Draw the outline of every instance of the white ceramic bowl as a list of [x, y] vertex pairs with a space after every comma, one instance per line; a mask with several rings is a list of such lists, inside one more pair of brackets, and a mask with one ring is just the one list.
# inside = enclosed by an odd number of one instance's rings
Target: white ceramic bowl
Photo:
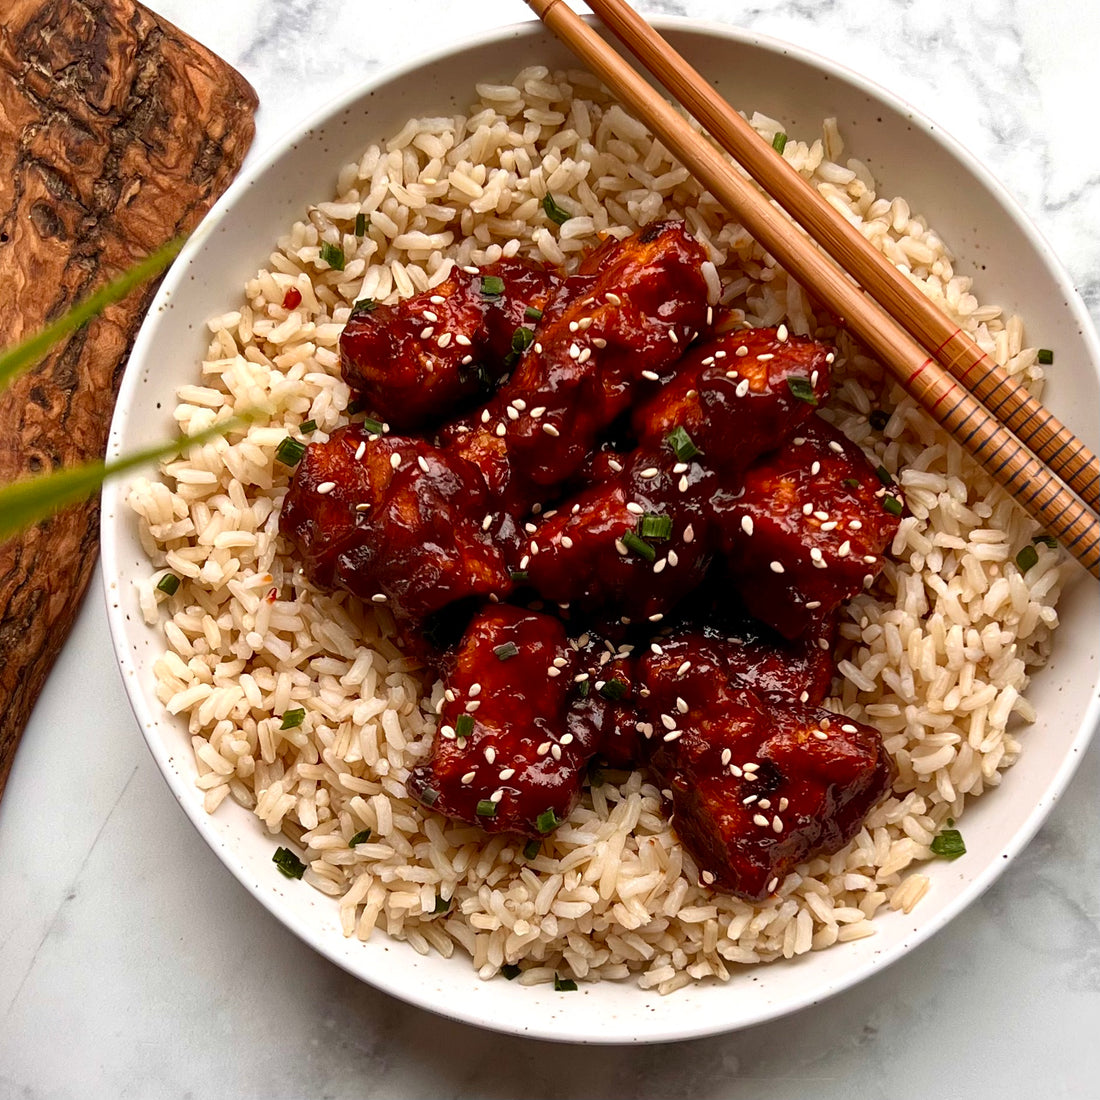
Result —
[[[149, 572], [120, 483], [104, 494], [102, 545], [110, 624], [126, 687], [146, 740], [175, 797], [214, 852], [276, 917], [318, 951], [364, 981], [435, 1012], [502, 1031], [580, 1042], [650, 1042], [698, 1036], [748, 1026], [815, 1003], [896, 960], [973, 901], [1030, 839], [1069, 779], [1100, 713], [1096, 628], [1100, 588], [1082, 572], [1062, 606], [1054, 658], [1036, 679], [1031, 694], [1040, 718], [1024, 737], [1025, 753], [1000, 786], [966, 810], [966, 858], [928, 866], [933, 888], [910, 915], [891, 913], [876, 920], [878, 935], [799, 958], [737, 973], [729, 983], [688, 988], [664, 998], [628, 983], [602, 983], [568, 994], [496, 980], [482, 983], [465, 957], [425, 957], [377, 932], [368, 944], [341, 935], [334, 901], [299, 883], [289, 883], [271, 862], [272, 842], [252, 816], [228, 801], [213, 817], [203, 811], [185, 725], [165, 712], [155, 697], [152, 668], [159, 636], [143, 624], [131, 582]], [[955, 143], [888, 93], [822, 59], [775, 41], [700, 23], [658, 21], [671, 40], [735, 105], [782, 119], [791, 134], [815, 134], [824, 116], [837, 115], [851, 150], [869, 164], [888, 193], [901, 193], [929, 217], [976, 280], [979, 296], [1025, 314], [1030, 339], [1059, 350], [1047, 396], [1052, 409], [1095, 448], [1099, 439], [1100, 351], [1081, 302], [1046, 245], [1002, 189]], [[111, 431], [110, 452], [117, 455], [167, 437], [176, 386], [195, 379], [206, 341], [204, 321], [238, 301], [241, 286], [265, 261], [276, 238], [313, 202], [327, 200], [339, 167], [413, 116], [466, 108], [478, 79], [511, 78], [520, 64], [576, 65], [563, 47], [536, 23], [501, 30], [401, 68], [338, 101], [268, 153], [221, 200], [177, 261], [154, 302], [130, 359]]]

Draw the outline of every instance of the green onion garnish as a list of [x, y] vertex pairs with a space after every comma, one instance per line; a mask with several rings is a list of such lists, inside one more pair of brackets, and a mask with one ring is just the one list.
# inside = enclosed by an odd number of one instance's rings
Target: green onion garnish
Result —
[[533, 859], [537, 857], [541, 850], [541, 842], [536, 839], [530, 839], [524, 847], [523, 854], [526, 859]]
[[278, 461], [288, 466], [295, 466], [300, 462], [306, 451], [306, 445], [288, 436], [280, 442], [274, 455]]
[[331, 268], [338, 271], [344, 270], [346, 261], [343, 249], [326, 241], [322, 241], [320, 248], [320, 259], [326, 263]]
[[600, 694], [606, 699], [610, 701], [617, 701], [623, 698], [626, 694], [628, 690], [627, 684], [620, 680], [616, 679], [612, 679], [605, 682], [599, 690]]
[[306, 869], [305, 864], [289, 849], [285, 847], [278, 847], [273, 856], [273, 861], [284, 876], [294, 879], [301, 879]]
[[516, 656], [519, 654], [519, 650], [515, 643], [510, 641], [494, 647], [493, 651], [498, 660], [504, 661]]
[[450, 901], [437, 894], [435, 900], [433, 910], [433, 914], [437, 914], [446, 913], [450, 907]]
[[554, 991], [576, 991], [578, 987], [576, 982], [571, 979], [562, 979], [555, 975], [554, 986]]
[[509, 981], [513, 980], [522, 972], [520, 966], [513, 964], [503, 964], [500, 969], [501, 974], [505, 979]]
[[948, 828], [941, 831], [932, 841], [930, 846], [933, 853], [952, 860], [966, 853], [965, 844], [959, 830], [952, 828]]
[[527, 581], [528, 577], [528, 571], [524, 570], [511, 570], [509, 574], [511, 580], [517, 582]]
[[523, 353], [534, 342], [535, 334], [532, 329], [525, 327], [518, 327], [513, 334], [511, 342], [511, 350], [518, 355]]
[[627, 531], [622, 537], [622, 542], [630, 550], [636, 553], [642, 557], [648, 562], [653, 562], [656, 558], [656, 551], [633, 531]]
[[680, 461], [687, 461], [700, 453], [688, 432], [682, 426], [678, 426], [666, 436], [665, 442], [671, 447]]
[[1036, 545], [1043, 544], [1052, 549], [1057, 549], [1058, 543], [1056, 538], [1048, 534], [1041, 534], [1032, 538], [1032, 543]]
[[524, 315], [526, 319], [537, 321], [542, 319], [543, 311], [537, 307], [531, 306], [527, 306], [525, 309]]
[[280, 729], [285, 730], [300, 727], [302, 724], [306, 713], [304, 708], [294, 708], [283, 713]]
[[850, 489], [855, 490], [859, 489], [860, 483], [858, 479], [852, 478], [846, 478], [841, 482], [844, 486]]
[[377, 308], [378, 304], [373, 298], [364, 298], [354, 302], [350, 316], [353, 317], [362, 313], [371, 313]]
[[161, 577], [156, 586], [157, 590], [165, 593], [169, 596], [174, 595], [178, 589], [180, 584], [180, 578], [171, 573], [166, 573]]
[[1025, 573], [1038, 562], [1038, 554], [1034, 546], [1029, 544], [1023, 547], [1016, 556], [1016, 563], [1022, 573]]
[[894, 479], [887, 469], [880, 464], [875, 471], [878, 480], [885, 486], [889, 487], [894, 484]]
[[796, 376], [788, 376], [787, 385], [792, 395], [797, 399], [813, 406], [818, 406], [818, 400], [812, 385], [808, 379]]
[[576, 685], [580, 698], [587, 698], [590, 691], [590, 684], [588, 680], [585, 680]]
[[883, 410], [873, 410], [868, 417], [870, 425], [874, 429], [880, 431], [884, 429], [889, 421], [891, 415]]
[[425, 787], [419, 797], [421, 802], [428, 806], [434, 805], [438, 800], [440, 796], [440, 792], [434, 788], [430, 787]]
[[553, 808], [549, 808], [540, 814], [536, 820], [536, 827], [539, 832], [545, 834], [554, 830], [560, 822], [557, 818]]
[[299, 430], [304, 434], [311, 433], [317, 429], [316, 420], [310, 419], [299, 424]]
[[544, 212], [549, 219], [559, 225], [571, 219], [572, 215], [558, 205], [551, 194], [547, 193], [543, 200], [542, 204]]
[[355, 235], [361, 237], [365, 234], [369, 223], [367, 218], [364, 212], [359, 212], [356, 217], [355, 222]]
[[640, 518], [637, 532], [640, 537], [661, 540], [666, 540], [670, 537], [672, 529], [672, 518], [666, 515], [648, 513]]
[[786, 133], [782, 132], [777, 132], [773, 138], [772, 143], [773, 149], [780, 154], [783, 153], [788, 139]]
[[495, 817], [497, 810], [497, 803], [489, 799], [483, 799], [478, 801], [476, 808], [476, 812], [477, 816], [486, 817]]
[[1053, 363], [1054, 359], [1054, 352], [1050, 349], [1042, 348], [1037, 351], [1037, 362], [1042, 365], [1049, 365]]
[[348, 847], [353, 848], [359, 844], [368, 842], [372, 834], [371, 829], [365, 828], [354, 835], [349, 842]]
[[502, 278], [495, 276], [486, 276], [481, 279], [480, 290], [483, 297], [490, 298], [495, 298], [501, 296], [504, 292], [505, 286]]
[[887, 494], [883, 499], [883, 508], [889, 513], [895, 516], [901, 516], [903, 513], [903, 506], [900, 500], [895, 497]]
[[455, 731], [458, 738], [466, 738], [473, 732], [474, 726], [474, 719], [472, 715], [464, 713], [458, 716], [455, 721]]
[[384, 424], [376, 419], [368, 417], [361, 422], [363, 428], [367, 430], [369, 434], [383, 434], [385, 429]]

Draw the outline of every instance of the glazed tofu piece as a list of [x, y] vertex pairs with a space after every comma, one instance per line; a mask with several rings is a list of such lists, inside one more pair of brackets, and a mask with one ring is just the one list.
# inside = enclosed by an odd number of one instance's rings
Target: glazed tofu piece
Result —
[[710, 642], [684, 638], [642, 661], [642, 681], [649, 690], [647, 719], [652, 726], [650, 766], [671, 805], [674, 829], [699, 866], [702, 883], [758, 902], [773, 892], [788, 872], [805, 860], [837, 851], [855, 835], [869, 811], [890, 789], [895, 770], [876, 729], [793, 699], [766, 698], [739, 682], [720, 676], [720, 651]]
[[883, 553], [897, 531], [904, 503], [898, 486], [885, 486], [858, 447], [821, 419], [813, 416], [785, 445], [761, 459], [746, 472], [743, 489], [718, 493], [712, 503], [732, 581], [748, 612], [790, 638], [796, 637], [874, 579], [883, 566]]
[[679, 221], [656, 223], [621, 242], [611, 239], [584, 262], [582, 293], [567, 282], [560, 304], [549, 307], [512, 376], [479, 414], [446, 427], [440, 439], [447, 449], [480, 468], [501, 508], [519, 516], [577, 474], [600, 435], [643, 392], [666, 380], [690, 343], [707, 324], [707, 289], [700, 269], [707, 255]]
[[342, 588], [363, 600], [388, 605], [397, 619], [417, 621], [460, 599], [505, 596], [512, 588], [503, 551], [477, 521], [487, 508], [487, 490], [478, 470], [417, 438], [371, 434], [354, 424], [334, 432], [327, 442], [310, 443], [298, 466], [280, 518], [280, 532], [294, 543], [308, 578], [324, 588]]
[[641, 446], [653, 448], [665, 442], [698, 455], [698, 460], [717, 473], [730, 488], [738, 485], [746, 468], [761, 454], [774, 448], [811, 417], [815, 407], [826, 399], [833, 353], [824, 345], [770, 327], [729, 332], [691, 350], [679, 365], [674, 378], [653, 397], [637, 408], [632, 419]]
[[576, 656], [559, 619], [509, 605], [487, 605], [472, 621], [455, 654], [445, 682], [444, 704], [429, 760], [411, 771], [407, 788], [420, 802], [443, 815], [496, 832], [513, 832], [532, 837], [545, 836], [567, 817], [580, 795], [585, 769], [596, 750], [596, 732], [567, 724], [567, 712], [573, 697]]
[[486, 398], [516, 360], [543, 309], [563, 280], [555, 273], [528, 260], [504, 259], [477, 271], [455, 268], [441, 285], [391, 306], [367, 301], [356, 304], [340, 338], [341, 368], [345, 379], [374, 413], [401, 432], [440, 423], [477, 398]]
[[611, 461], [615, 467], [607, 479], [565, 499], [554, 511], [535, 518], [516, 567], [536, 591], [546, 599], [588, 611], [603, 610], [627, 622], [642, 622], [664, 614], [702, 581], [712, 557], [707, 518], [709, 502], [718, 487], [714, 475], [696, 463], [681, 463], [666, 447], [650, 452], [639, 450]]

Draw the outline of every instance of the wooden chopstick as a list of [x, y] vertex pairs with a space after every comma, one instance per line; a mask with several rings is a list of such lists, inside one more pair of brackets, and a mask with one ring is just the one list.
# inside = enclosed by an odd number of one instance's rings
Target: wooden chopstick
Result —
[[942, 365], [1095, 510], [1100, 510], [1100, 459], [993, 360], [844, 218], [735, 111], [693, 67], [623, 0], [588, 0], [590, 7], [643, 64], [760, 185]]
[[960, 443], [1047, 531], [1056, 536], [1092, 574], [1100, 579], [1100, 522], [1080, 499], [1018, 441], [975, 397], [951, 378], [890, 315], [865, 293], [734, 168], [718, 150], [696, 132], [670, 104], [562, 0], [526, 0], [532, 9], [607, 85], [615, 95], [649, 125], [655, 134], [801, 285], [810, 291], [867, 345], [922, 407]]

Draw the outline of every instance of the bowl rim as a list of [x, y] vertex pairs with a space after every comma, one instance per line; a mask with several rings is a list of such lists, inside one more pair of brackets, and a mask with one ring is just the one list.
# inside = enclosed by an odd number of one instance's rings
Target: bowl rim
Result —
[[[281, 906], [274, 897], [258, 886], [242, 862], [226, 850], [192, 785], [170, 765], [171, 748], [151, 734], [164, 709], [158, 702], [155, 714], [146, 695], [139, 688], [127, 641], [126, 610], [112, 592], [119, 556], [118, 517], [127, 514], [121, 480], [105, 484], [100, 529], [102, 564], [101, 575], [108, 622], [127, 697], [149, 749], [172, 794], [208, 846], [251, 895], [307, 945], [360, 980], [413, 1005], [460, 1022], [520, 1036], [583, 1044], [660, 1043], [720, 1034], [764, 1023], [815, 1005], [855, 985], [893, 963], [933, 935], [983, 894], [1034, 836], [1071, 779], [1100, 719], [1100, 673], [1068, 751], [1023, 824], [997, 851], [996, 855], [938, 912], [895, 943], [825, 984], [810, 986], [804, 994], [762, 1007], [751, 1019], [731, 1022], [722, 1018], [682, 1025], [672, 1012], [646, 1034], [621, 1031], [606, 1035], [570, 1029], [567, 1015], [553, 1016], [553, 1026], [501, 1018], [480, 1011], [480, 1004], [460, 1005], [416, 995], [389, 974], [366, 974], [331, 944], [325, 931]], [[107, 458], [119, 456], [130, 408], [140, 381], [140, 364], [149, 358], [157, 337], [157, 318], [187, 276], [190, 266], [235, 203], [305, 135], [329, 123], [371, 91], [470, 49], [548, 34], [539, 20], [528, 20], [490, 29], [384, 68], [336, 96], [261, 151], [250, 153], [243, 170], [191, 235], [159, 287], [132, 348], [110, 427]], [[1081, 297], [1051, 247], [1008, 190], [956, 139], [901, 97], [842, 64], [803, 47], [712, 20], [666, 16], [646, 16], [663, 33], [682, 31], [733, 41], [742, 46], [789, 57], [890, 106], [941, 147], [987, 189], [1046, 264], [1080, 330], [1092, 371], [1100, 377], [1100, 341]]]

